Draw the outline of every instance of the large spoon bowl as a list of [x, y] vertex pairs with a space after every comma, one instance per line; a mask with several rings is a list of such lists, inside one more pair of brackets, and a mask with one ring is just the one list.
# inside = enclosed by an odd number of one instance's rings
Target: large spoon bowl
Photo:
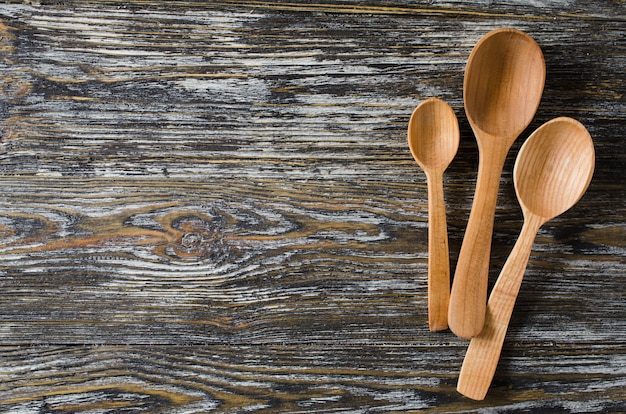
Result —
[[430, 98], [419, 105], [414, 111], [409, 122], [408, 133], [408, 142], [412, 155], [425, 172], [427, 178], [428, 192], [429, 247], [428, 260], [428, 305], [429, 327], [431, 331], [440, 331], [448, 328], [447, 318], [450, 290], [450, 273], [447, 228], [443, 189], [443, 173], [453, 159], [458, 149], [460, 138], [458, 120], [452, 108], [442, 100], [435, 98]]
[[485, 324], [480, 334], [471, 340], [460, 374], [457, 389], [461, 393], [472, 399], [480, 400], [484, 399], [495, 373], [506, 333], [535, 237], [541, 225], [569, 209], [582, 197], [592, 178], [595, 162], [594, 146], [590, 135], [583, 125], [571, 118], [561, 117], [547, 122], [534, 132], [521, 148], [514, 167], [514, 179], [516, 192], [524, 215], [524, 222], [520, 235], [495, 284], [487, 305]]
[[537, 43], [526, 33], [510, 28], [505, 28], [491, 31], [477, 43], [468, 60], [464, 81], [464, 102], [467, 116], [473, 128], [491, 135], [495, 139], [515, 139], [528, 125], [533, 118], [542, 96], [546, 73], [543, 55]]
[[508, 151], [515, 140], [531, 122], [540, 102], [545, 80], [545, 63], [541, 49], [531, 37], [519, 30], [504, 28], [490, 32], [479, 41], [471, 52], [466, 68], [463, 88], [465, 109], [479, 147], [479, 164], [475, 194], [452, 285], [448, 318], [451, 331], [461, 337], [470, 338], [478, 334], [483, 327], [487, 297], [490, 250], [497, 196], [502, 171]]

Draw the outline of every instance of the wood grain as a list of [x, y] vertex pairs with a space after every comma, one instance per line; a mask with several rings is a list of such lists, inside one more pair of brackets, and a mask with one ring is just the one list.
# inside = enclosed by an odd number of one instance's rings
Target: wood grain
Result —
[[[626, 133], [624, 3], [611, 1], [546, 2], [488, 2], [206, 2], [106, 1], [45, 4], [9, 1], [0, 6], [0, 409], [14, 413], [47, 412], [421, 412], [514, 411], [621, 412], [625, 403], [626, 351], [624, 153]], [[485, 32], [505, 25], [526, 31], [538, 41], [547, 61], [545, 94], [530, 130], [558, 115], [580, 120], [595, 138], [597, 169], [589, 190], [576, 207], [543, 227], [535, 243], [492, 388], [484, 402], [468, 401], [454, 390], [467, 343], [447, 332], [429, 333], [427, 317], [427, 197], [425, 176], [410, 155], [405, 134], [412, 109], [430, 95], [450, 102], [461, 122], [461, 144], [457, 157], [444, 175], [452, 267], [456, 262], [474, 190], [478, 151], [462, 108], [463, 69], [472, 46]], [[522, 223], [510, 176], [521, 139], [506, 160], [496, 213], [490, 271], [492, 284], [513, 244]]]

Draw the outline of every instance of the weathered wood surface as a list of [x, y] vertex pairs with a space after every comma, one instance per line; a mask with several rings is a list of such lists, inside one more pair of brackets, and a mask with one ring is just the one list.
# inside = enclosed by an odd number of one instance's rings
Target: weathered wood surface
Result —
[[[626, 405], [626, 270], [624, 179], [626, 123], [624, 72], [626, 65], [626, 8], [622, 1], [395, 2], [343, 3], [106, 1], [45, 5], [11, 2], [0, 5], [0, 356], [0, 411], [13, 413], [52, 412], [448, 412], [621, 412]], [[405, 132], [412, 108], [428, 96], [440, 96], [453, 106], [461, 122], [461, 149], [445, 176], [451, 260], [455, 264], [471, 203], [477, 160], [476, 146], [461, 106], [464, 64], [474, 43], [489, 30], [506, 25], [525, 30], [543, 47], [548, 71], [545, 94], [531, 129], [556, 116], [572, 116], [587, 125], [596, 143], [597, 169], [589, 191], [573, 209], [543, 227], [537, 239], [491, 391], [484, 402], [468, 401], [454, 390], [466, 343], [449, 332], [429, 333], [426, 312], [427, 218], [425, 177], [410, 156]], [[521, 216], [510, 178], [519, 140], [506, 163], [498, 204], [491, 268], [492, 284], [521, 227]]]

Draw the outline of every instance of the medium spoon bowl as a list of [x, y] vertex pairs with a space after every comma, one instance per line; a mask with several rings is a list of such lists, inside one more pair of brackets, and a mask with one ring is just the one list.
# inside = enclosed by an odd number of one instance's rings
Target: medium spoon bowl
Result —
[[594, 146], [590, 135], [583, 125], [571, 118], [561, 117], [549, 121], [536, 130], [520, 149], [514, 168], [514, 179], [516, 192], [524, 215], [524, 222], [520, 235], [495, 284], [487, 305], [485, 325], [480, 334], [471, 340], [461, 370], [457, 387], [458, 391], [470, 398], [480, 400], [484, 399], [495, 373], [507, 329], [536, 235], [541, 225], [569, 209], [582, 197], [592, 178], [595, 162]]
[[568, 117], [560, 117], [546, 123], [522, 146], [514, 168], [514, 180], [517, 197], [526, 215], [534, 215], [548, 220], [563, 213], [574, 205], [585, 192], [592, 178], [595, 162], [595, 156], [593, 144], [590, 134], [580, 122]]
[[519, 30], [504, 28], [487, 33], [476, 45], [469, 56], [464, 79], [464, 101], [467, 117], [477, 140], [479, 152], [479, 166], [474, 198], [453, 281], [448, 318], [451, 330], [460, 337], [471, 338], [480, 332], [484, 324], [492, 233], [497, 195], [502, 171], [508, 151], [515, 140], [531, 122], [540, 102], [545, 80], [545, 63], [541, 49], [531, 37]]
[[454, 112], [446, 102], [436, 98], [430, 98], [418, 106], [414, 111], [409, 122], [408, 133], [408, 142], [412, 155], [425, 172], [427, 178], [428, 194], [429, 237], [428, 270], [428, 303], [429, 327], [432, 332], [447, 329], [448, 325], [447, 319], [450, 289], [450, 273], [447, 228], [443, 188], [443, 173], [453, 159], [458, 149], [460, 138], [458, 121]]

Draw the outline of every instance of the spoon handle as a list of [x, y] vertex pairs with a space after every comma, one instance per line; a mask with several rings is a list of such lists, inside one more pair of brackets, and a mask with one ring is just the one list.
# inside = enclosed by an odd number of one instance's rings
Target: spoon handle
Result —
[[485, 324], [480, 334], [471, 340], [461, 369], [456, 391], [472, 399], [479, 400], [484, 399], [494, 376], [509, 323], [535, 237], [542, 221], [539, 217], [529, 214], [524, 223], [520, 235], [509, 256], [494, 286], [487, 305]]
[[428, 303], [429, 327], [431, 331], [440, 331], [448, 328], [447, 318], [450, 293], [450, 271], [446, 213], [444, 197], [442, 172], [428, 173], [428, 216], [429, 226], [428, 235], [429, 239], [428, 258]]
[[490, 253], [496, 203], [501, 174], [509, 147], [502, 145], [496, 146], [484, 145], [479, 154], [479, 164], [477, 180], [474, 198], [466, 230], [459, 255], [451, 291], [448, 319], [450, 329], [458, 336], [464, 338], [472, 338], [480, 333], [484, 323], [487, 293]]

